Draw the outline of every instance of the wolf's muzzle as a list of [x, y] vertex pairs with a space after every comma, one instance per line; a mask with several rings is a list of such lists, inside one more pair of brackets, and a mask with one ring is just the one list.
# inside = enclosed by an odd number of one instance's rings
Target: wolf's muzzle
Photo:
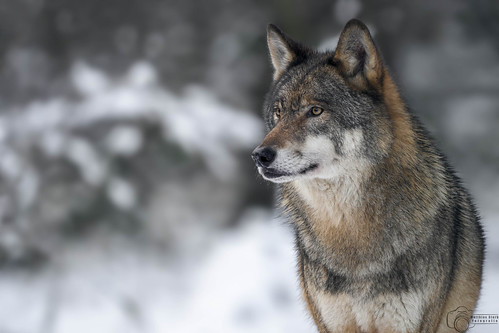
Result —
[[274, 160], [276, 156], [276, 151], [271, 148], [267, 147], [257, 147], [252, 153], [252, 158], [256, 164], [258, 166], [266, 168], [270, 166], [270, 165]]

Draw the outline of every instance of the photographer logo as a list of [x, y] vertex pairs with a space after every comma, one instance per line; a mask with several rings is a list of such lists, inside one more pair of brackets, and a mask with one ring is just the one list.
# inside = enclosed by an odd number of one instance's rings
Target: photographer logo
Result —
[[454, 329], [458, 332], [464, 332], [469, 329], [474, 327], [477, 324], [497, 324], [499, 321], [499, 314], [473, 314], [471, 310], [463, 306], [459, 306], [459, 307], [452, 311], [447, 314], [447, 326]]

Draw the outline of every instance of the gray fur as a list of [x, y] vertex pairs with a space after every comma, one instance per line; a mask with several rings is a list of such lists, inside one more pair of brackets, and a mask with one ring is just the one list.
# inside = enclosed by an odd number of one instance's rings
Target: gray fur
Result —
[[[345, 307], [366, 302], [373, 305], [372, 328], [358, 318], [353, 321], [362, 330], [378, 329], [387, 323], [396, 327], [396, 320], [386, 322], [379, 318], [387, 298], [401, 300], [395, 313], [407, 315], [407, 329], [423, 332], [452, 330], [442, 322], [447, 310], [461, 305], [473, 308], [480, 289], [484, 252], [484, 236], [476, 210], [469, 195], [442, 154], [418, 120], [403, 104], [392, 106], [388, 94], [398, 97], [398, 91], [389, 90], [387, 72], [383, 69], [382, 75], [371, 75], [368, 70], [380, 70], [379, 56], [367, 30], [361, 22], [348, 23], [342, 39], [353, 44], [344, 58], [332, 52], [319, 53], [298, 44], [278, 30], [272, 33], [282, 35], [281, 41], [288, 41], [293, 60], [283, 68], [273, 82], [264, 104], [264, 117], [269, 134], [262, 145], [267, 145], [276, 151], [276, 158], [268, 168], [276, 172], [282, 169], [290, 176], [268, 180], [278, 182], [281, 207], [295, 230], [300, 276], [309, 307], [321, 332], [332, 332], [335, 318], [328, 318], [327, 304], [338, 295], [353, 300]], [[328, 208], [308, 201], [307, 195], [319, 198], [332, 198], [324, 204], [331, 205], [332, 219], [329, 223], [317, 216], [331, 216], [324, 213]], [[313, 139], [331, 142], [331, 152], [319, 151], [306, 143]], [[405, 139], [395, 130], [399, 125], [412, 140], [407, 151], [397, 148]], [[309, 111], [316, 103], [325, 110], [319, 117], [311, 116]], [[462, 284], [474, 290], [459, 303], [459, 292], [463, 292]], [[422, 309], [412, 310], [403, 295], [409, 295]], [[348, 70], [337, 59], [356, 57]], [[306, 172], [292, 173], [307, 164], [318, 167]], [[365, 57], [373, 57], [376, 66], [367, 67]], [[323, 166], [325, 155], [330, 163], [338, 163], [338, 167]], [[276, 107], [281, 111], [279, 120], [274, 114]], [[259, 165], [259, 171], [264, 174], [266, 167]], [[401, 114], [403, 119], [395, 119], [393, 114]], [[317, 232], [320, 223], [324, 233]]]

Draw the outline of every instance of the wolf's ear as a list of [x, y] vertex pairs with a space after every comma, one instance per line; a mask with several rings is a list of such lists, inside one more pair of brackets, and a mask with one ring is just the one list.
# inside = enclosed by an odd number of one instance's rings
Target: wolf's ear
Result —
[[284, 34], [279, 28], [272, 24], [269, 24], [267, 28], [267, 41], [271, 60], [274, 70], [273, 80], [277, 80], [282, 73], [293, 63], [297, 62], [304, 54], [303, 47]]
[[356, 19], [352, 19], [347, 23], [340, 36], [333, 60], [343, 75], [351, 84], [359, 89], [365, 90], [371, 88], [380, 89], [384, 73], [382, 59], [375, 45], [368, 29], [362, 22]]

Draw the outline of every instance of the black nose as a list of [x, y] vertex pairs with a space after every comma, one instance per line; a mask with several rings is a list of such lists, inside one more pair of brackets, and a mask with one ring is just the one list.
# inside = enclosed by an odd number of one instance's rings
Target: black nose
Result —
[[267, 147], [258, 147], [252, 152], [252, 157], [255, 162], [258, 166], [267, 167], [274, 161], [276, 154], [275, 150], [271, 148]]

